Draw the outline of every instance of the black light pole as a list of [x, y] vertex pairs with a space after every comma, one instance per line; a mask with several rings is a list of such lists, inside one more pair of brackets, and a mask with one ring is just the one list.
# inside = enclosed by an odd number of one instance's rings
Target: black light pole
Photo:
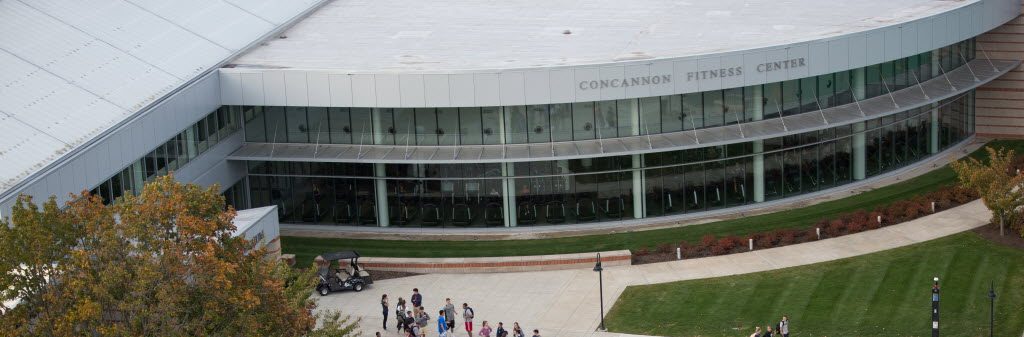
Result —
[[932, 337], [939, 337], [939, 290], [940, 292], [939, 283], [939, 277], [934, 277], [933, 281], [934, 281], [932, 289]]
[[601, 260], [600, 253], [597, 253], [597, 261], [593, 270], [599, 274], [599, 282], [600, 304], [600, 311], [601, 317], [600, 324], [598, 328], [599, 331], [605, 331], [604, 315], [603, 298], [603, 269]]
[[988, 296], [990, 299], [990, 337], [992, 337], [994, 332], [994, 300], [996, 297], [994, 290], [994, 283], [990, 283], [990, 290]]

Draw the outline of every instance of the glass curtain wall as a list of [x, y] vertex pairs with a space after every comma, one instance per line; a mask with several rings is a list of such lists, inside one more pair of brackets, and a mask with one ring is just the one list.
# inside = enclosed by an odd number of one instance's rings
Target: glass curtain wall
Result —
[[242, 124], [239, 120], [241, 107], [235, 106], [222, 106], [171, 138], [132, 164], [93, 188], [90, 193], [102, 196], [104, 203], [110, 203], [128, 193], [138, 193], [141, 189], [143, 184], [159, 176], [167, 174], [181, 168], [231, 134], [239, 130]]
[[[688, 94], [593, 102], [495, 107], [441, 108], [346, 108], [250, 106], [236, 107], [245, 111], [246, 141], [255, 142], [339, 144], [432, 145], [460, 145], [538, 143], [622, 137], [644, 134], [657, 134], [755, 121], [755, 111], [761, 111], [764, 119], [810, 112], [854, 102], [851, 90], [855, 72], [863, 71], [866, 98], [875, 97], [906, 88], [958, 67], [975, 57], [973, 38], [932, 51], [858, 69], [781, 82]], [[938, 62], [933, 65], [933, 54]]]
[[[818, 191], [852, 182], [855, 162], [853, 129], [850, 124], [827, 129], [763, 140], [763, 151], [758, 153], [750, 142], [641, 155], [641, 167], [634, 169], [631, 155], [564, 160], [510, 163], [514, 175], [503, 177], [500, 163], [456, 164], [384, 164], [385, 177], [374, 177], [373, 164], [252, 161], [248, 163], [251, 203], [254, 207], [277, 205], [283, 222], [376, 226], [379, 222], [378, 200], [386, 200], [390, 226], [435, 227], [471, 227], [504, 226], [504, 198], [512, 198], [518, 226], [569, 224], [632, 219], [637, 208], [642, 208], [644, 218], [747, 205], [754, 202], [754, 162], [759, 155], [764, 161], [764, 200], [774, 200]], [[864, 161], [868, 178], [894, 170], [929, 156], [931, 117], [931, 108], [918, 108], [866, 121]], [[939, 103], [938, 143], [940, 150], [954, 145], [971, 135], [969, 94]], [[634, 190], [634, 170], [641, 170], [642, 190]], [[385, 180], [386, 190], [374, 188], [381, 179]], [[383, 191], [388, 194], [385, 199], [376, 198]], [[502, 188], [507, 179], [512, 186]]]

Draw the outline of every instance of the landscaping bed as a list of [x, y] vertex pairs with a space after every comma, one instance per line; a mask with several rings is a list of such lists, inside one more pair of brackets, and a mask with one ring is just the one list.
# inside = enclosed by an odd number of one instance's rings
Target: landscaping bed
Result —
[[801, 229], [779, 229], [743, 235], [717, 236], [710, 234], [703, 236], [699, 242], [682, 241], [676, 244], [664, 243], [652, 248], [644, 245], [633, 251], [633, 264], [641, 264], [671, 261], [677, 259], [677, 248], [680, 257], [685, 259], [741, 253], [750, 251], [750, 240], [753, 240], [753, 249], [766, 249], [830, 238], [871, 230], [908, 221], [967, 203], [978, 198], [977, 192], [964, 188], [953, 186], [943, 186], [937, 190], [885, 205], [881, 205], [870, 211], [862, 209], [819, 220], [811, 228]]

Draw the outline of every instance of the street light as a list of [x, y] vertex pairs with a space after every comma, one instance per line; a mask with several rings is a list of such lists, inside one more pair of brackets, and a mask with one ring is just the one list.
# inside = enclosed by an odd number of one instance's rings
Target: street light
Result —
[[597, 253], [597, 261], [593, 270], [599, 274], [599, 282], [600, 304], [600, 313], [601, 317], [600, 324], [598, 328], [599, 331], [606, 331], [604, 319], [603, 294], [603, 269], [601, 260], [600, 253]]
[[993, 335], [994, 327], [994, 301], [996, 297], [994, 290], [994, 283], [990, 283], [990, 289], [988, 295], [990, 299], [990, 337], [994, 336]]

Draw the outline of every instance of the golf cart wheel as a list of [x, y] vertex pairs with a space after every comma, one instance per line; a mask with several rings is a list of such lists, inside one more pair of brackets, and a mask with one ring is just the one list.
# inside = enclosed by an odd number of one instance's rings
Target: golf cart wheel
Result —
[[318, 287], [318, 292], [321, 296], [325, 296], [329, 294], [329, 289], [326, 287], [320, 287], [319, 289]]
[[359, 292], [363, 290], [363, 284], [359, 283], [355, 284], [353, 289], [357, 292]]

